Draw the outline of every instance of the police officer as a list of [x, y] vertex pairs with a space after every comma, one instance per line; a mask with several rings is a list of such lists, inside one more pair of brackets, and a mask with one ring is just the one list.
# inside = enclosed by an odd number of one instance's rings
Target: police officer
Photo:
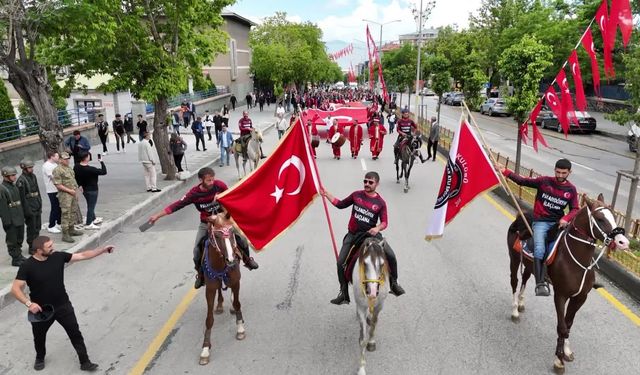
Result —
[[6, 234], [6, 243], [9, 255], [12, 257], [12, 266], [18, 267], [27, 259], [21, 255], [22, 244], [24, 237], [24, 216], [21, 204], [19, 189], [14, 184], [16, 180], [17, 170], [12, 167], [3, 167], [1, 170], [3, 180], [0, 186], [0, 216], [4, 230]]
[[60, 155], [59, 165], [53, 170], [53, 181], [58, 191], [58, 198], [60, 203], [61, 213], [61, 224], [63, 236], [62, 241], [69, 243], [76, 242], [71, 236], [80, 236], [84, 233], [75, 229], [74, 225], [76, 221], [74, 213], [75, 208], [78, 204], [77, 199], [77, 192], [78, 186], [73, 169], [69, 167], [70, 161], [70, 154], [63, 151]]
[[22, 173], [15, 183], [20, 193], [21, 203], [26, 225], [26, 240], [29, 247], [29, 253], [32, 254], [34, 250], [32, 245], [35, 238], [39, 236], [41, 227], [42, 201], [39, 191], [38, 183], [35, 175], [33, 172], [34, 164], [33, 160], [25, 159], [20, 162]]

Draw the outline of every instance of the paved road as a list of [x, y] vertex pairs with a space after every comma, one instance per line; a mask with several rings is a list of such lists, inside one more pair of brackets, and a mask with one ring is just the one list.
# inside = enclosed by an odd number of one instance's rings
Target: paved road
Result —
[[[243, 273], [241, 299], [247, 332], [244, 342], [234, 340], [234, 318], [227, 313], [215, 317], [212, 362], [205, 368], [197, 364], [202, 338], [205, 307], [203, 293], [192, 291], [191, 246], [197, 223], [195, 209], [189, 208], [161, 220], [150, 232], [139, 233], [134, 225], [109, 241], [117, 247], [116, 253], [69, 267], [66, 271], [66, 282], [93, 360], [101, 364], [102, 374], [126, 374], [136, 366], [158, 333], [164, 331], [169, 337], [149, 357], [146, 374], [355, 374], [358, 360], [358, 327], [353, 306], [332, 306], [328, 302], [337, 292], [334, 259], [321, 203], [317, 200], [295, 226], [256, 258], [261, 269]], [[377, 352], [368, 355], [368, 374], [550, 374], [555, 344], [555, 322], [552, 299], [534, 297], [532, 289], [527, 292], [527, 309], [518, 325], [511, 322], [505, 234], [509, 221], [485, 197], [475, 201], [448, 227], [444, 239], [428, 243], [421, 239], [444, 169], [441, 161], [416, 166], [411, 191], [405, 195], [395, 181], [390, 149], [388, 145], [379, 161], [365, 157], [366, 169], [379, 171], [382, 176], [380, 191], [390, 205], [390, 226], [386, 233], [397, 253], [400, 267], [400, 282], [408, 292], [404, 297], [389, 297], [379, 323]], [[568, 365], [568, 374], [639, 374], [640, 364], [635, 343], [640, 342], [640, 329], [598, 293], [593, 293], [577, 317], [571, 339], [577, 362]], [[4, 334], [0, 346], [0, 374], [23, 374], [31, 371], [33, 348], [23, 305], [14, 304], [0, 311], [0, 329]], [[363, 173], [361, 160], [332, 160], [330, 148], [322, 143], [317, 160], [325, 187], [341, 198], [360, 186]], [[48, 338], [47, 374], [68, 374], [78, 372], [72, 349], [59, 326], [54, 326]], [[349, 213], [329, 207], [337, 237], [343, 236]], [[607, 289], [638, 315], [640, 307], [608, 285]], [[218, 176], [228, 182], [234, 181], [234, 171], [221, 169]], [[274, 132], [267, 134], [266, 151], [273, 147], [276, 137]], [[184, 307], [184, 314], [172, 317], [173, 312]]]
[[[607, 201], [611, 202], [618, 170], [632, 170], [635, 155], [629, 152], [625, 141], [601, 134], [570, 134], [567, 140], [563, 135], [551, 130], [541, 130], [551, 148], [540, 147], [537, 154], [530, 145], [523, 145], [522, 158], [522, 165], [531, 168], [540, 173], [545, 174], [552, 173], [555, 160], [565, 157], [575, 163], [570, 179], [579, 189], [593, 197], [603, 192]], [[515, 159], [517, 133], [515, 123], [512, 117], [491, 117], [474, 112], [473, 115], [491, 148], [505, 155], [509, 155], [511, 160]], [[441, 125], [450, 129], [456, 129], [461, 113], [461, 107], [441, 105]], [[626, 212], [630, 185], [628, 180], [621, 183], [616, 209]], [[598, 126], [608, 133], [625, 133], [624, 128], [599, 117]], [[429, 116], [434, 115], [437, 103], [435, 97], [425, 97], [424, 101]], [[640, 200], [636, 199], [634, 206], [634, 217], [640, 217]], [[407, 99], [404, 95], [403, 106]], [[414, 103], [412, 95], [412, 109]]]

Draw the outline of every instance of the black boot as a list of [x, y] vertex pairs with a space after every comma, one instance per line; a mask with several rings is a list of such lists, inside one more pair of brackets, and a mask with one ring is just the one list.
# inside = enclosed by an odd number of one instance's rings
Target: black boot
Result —
[[258, 269], [259, 267], [259, 266], [252, 257], [245, 257], [243, 260], [245, 267], [249, 269], [250, 270]]
[[250, 270], [258, 269], [259, 265], [255, 261], [250, 255], [249, 246], [246, 240], [242, 237], [235, 233], [235, 237], [236, 243], [242, 254], [242, 259], [245, 266], [247, 268]]
[[204, 275], [203, 275], [202, 271], [197, 271], [195, 283], [194, 281], [194, 288], [197, 289], [198, 289], [205, 285]]
[[535, 290], [536, 296], [549, 296], [550, 292], [549, 287], [545, 280], [546, 272], [546, 267], [543, 260], [538, 259], [534, 259], [534, 276], [536, 281], [536, 285]]
[[333, 299], [329, 302], [336, 305], [349, 304], [350, 300], [348, 290], [348, 286], [349, 285], [345, 284], [340, 286], [340, 291], [338, 295], [335, 299]]
[[397, 283], [397, 279], [392, 277], [390, 279], [390, 293], [396, 296], [400, 296], [404, 294], [405, 292], [403, 288]]

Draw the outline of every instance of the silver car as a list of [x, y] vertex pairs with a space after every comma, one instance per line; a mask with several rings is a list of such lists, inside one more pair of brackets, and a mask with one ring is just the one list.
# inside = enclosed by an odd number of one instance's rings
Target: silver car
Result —
[[480, 114], [488, 114], [489, 116], [500, 115], [504, 115], [509, 116], [510, 114], [507, 108], [506, 103], [503, 99], [497, 98], [488, 98], [480, 107]]

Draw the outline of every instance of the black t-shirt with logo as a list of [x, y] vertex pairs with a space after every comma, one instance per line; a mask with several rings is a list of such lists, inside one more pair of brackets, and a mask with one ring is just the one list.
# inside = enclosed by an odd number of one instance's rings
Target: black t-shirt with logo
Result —
[[29, 287], [31, 301], [41, 305], [51, 304], [55, 307], [69, 302], [64, 283], [64, 265], [71, 260], [72, 254], [65, 252], [53, 252], [46, 260], [40, 261], [32, 257], [28, 258], [20, 267], [17, 274], [16, 279], [25, 281]]

